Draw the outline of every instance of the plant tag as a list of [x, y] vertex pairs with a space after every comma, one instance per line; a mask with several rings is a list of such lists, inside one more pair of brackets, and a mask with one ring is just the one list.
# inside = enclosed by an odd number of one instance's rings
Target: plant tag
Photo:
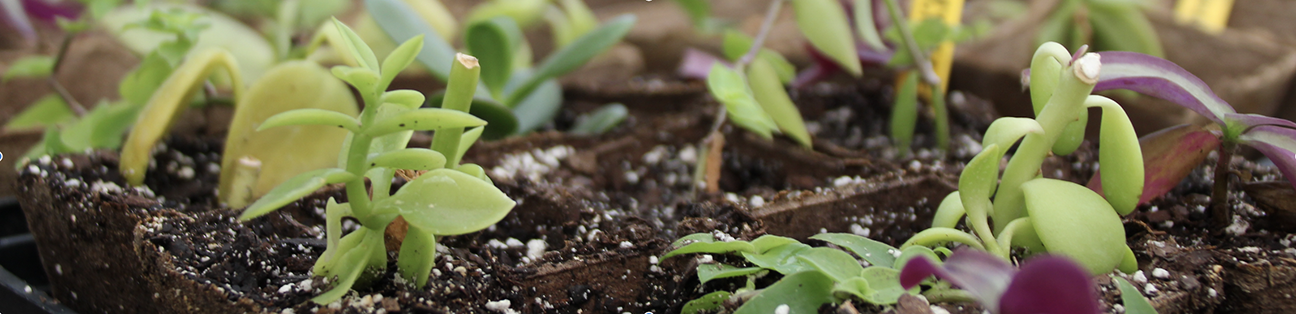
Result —
[[[959, 25], [961, 21], [962, 11], [964, 4], [964, 0], [916, 0], [911, 2], [911, 9], [908, 16], [909, 21], [922, 21], [932, 18], [939, 18], [948, 25], [952, 27]], [[947, 90], [955, 46], [953, 40], [945, 40], [932, 50], [929, 57], [933, 70], [941, 80], [941, 91]], [[931, 93], [930, 87], [925, 84], [920, 84], [918, 93], [926, 99], [930, 99]], [[904, 75], [913, 74], [907, 71], [902, 73], [897, 82], [903, 81]]]
[[1179, 0], [1175, 7], [1175, 20], [1182, 24], [1193, 24], [1205, 31], [1212, 34], [1217, 34], [1223, 31], [1227, 25], [1228, 20], [1235, 0]]

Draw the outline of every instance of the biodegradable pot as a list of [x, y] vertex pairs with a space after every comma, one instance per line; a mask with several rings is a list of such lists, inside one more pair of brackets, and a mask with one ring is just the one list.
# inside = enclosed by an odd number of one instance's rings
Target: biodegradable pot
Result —
[[[1168, 59], [1202, 79], [1217, 94], [1240, 112], [1270, 115], [1276, 113], [1296, 67], [1296, 51], [1261, 34], [1230, 28], [1218, 35], [1207, 34], [1193, 27], [1177, 24], [1166, 12], [1149, 11], [1148, 16], [1159, 36]], [[1033, 116], [1028, 93], [1024, 92], [1021, 83], [1021, 71], [1026, 69], [1037, 46], [1035, 39], [1040, 24], [1058, 1], [1034, 1], [1027, 16], [1001, 24], [987, 37], [960, 45], [957, 50], [951, 80], [951, 89], [964, 90], [993, 101], [1006, 116]], [[1114, 93], [1115, 98], [1127, 112], [1137, 132], [1144, 134], [1177, 124], [1208, 121], [1194, 112], [1169, 102], [1145, 96], [1132, 98]], [[1092, 127], [1099, 119], [1090, 119]], [[1089, 132], [1096, 135], [1094, 128]]]

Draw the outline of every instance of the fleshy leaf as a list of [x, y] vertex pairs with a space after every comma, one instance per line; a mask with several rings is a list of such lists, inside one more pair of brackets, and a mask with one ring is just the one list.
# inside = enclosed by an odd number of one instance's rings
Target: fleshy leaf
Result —
[[854, 0], [853, 13], [855, 30], [860, 39], [872, 49], [876, 51], [885, 51], [890, 50], [883, 44], [874, 19], [873, 4], [873, 0]]
[[511, 18], [502, 16], [470, 24], [465, 32], [465, 45], [470, 54], [477, 57], [482, 67], [481, 80], [495, 96], [501, 95], [513, 72], [513, 55], [522, 39], [521, 31]]
[[[254, 198], [267, 193], [282, 182], [302, 172], [328, 167], [336, 164], [336, 159], [349, 130], [360, 129], [353, 116], [358, 115], [359, 109], [349, 89], [320, 66], [310, 61], [289, 61], [278, 65], [271, 69], [239, 99], [231, 122], [221, 162], [220, 194], [223, 202], [227, 202], [233, 188], [252, 188], [250, 195]], [[234, 187], [234, 171], [237, 160], [246, 156], [261, 161], [262, 170], [253, 187]], [[261, 128], [284, 126], [257, 131], [258, 123]]]
[[863, 268], [850, 254], [836, 249], [821, 247], [817, 247], [807, 249], [796, 254], [796, 258], [802, 262], [822, 272], [832, 278], [837, 282], [843, 282], [857, 276], [863, 272]]
[[459, 171], [448, 169], [437, 169], [425, 173], [407, 184], [389, 198], [374, 204], [375, 211], [382, 211], [394, 207], [411, 226], [416, 226], [432, 234], [441, 235], [455, 235], [473, 232], [486, 228], [502, 219], [516, 205], [513, 200], [489, 183]]
[[[987, 203], [995, 189], [999, 176], [999, 168], [1004, 148], [995, 143], [991, 143], [984, 147], [981, 153], [977, 154], [967, 165], [959, 178], [959, 190], [963, 205], [967, 211], [978, 210], [965, 207], [980, 203], [982, 199]], [[982, 215], [988, 209], [981, 207]], [[998, 121], [1006, 120], [1002, 118]]]
[[[1220, 143], [1219, 137], [1204, 128], [1187, 124], [1183, 124], [1154, 132], [1139, 139], [1139, 145], [1142, 152], [1144, 168], [1144, 187], [1138, 204], [1144, 204], [1167, 193], [1175, 187], [1205, 160], [1209, 153], [1217, 148]], [[1088, 182], [1087, 186], [1102, 196], [1101, 171]]]
[[[517, 133], [519, 122], [518, 117], [513, 113], [512, 109], [505, 107], [497, 102], [480, 96], [486, 96], [480, 91], [475, 94], [469, 109], [469, 113], [488, 122], [483, 131], [482, 137], [486, 139], [499, 139]], [[445, 94], [443, 91], [428, 95], [427, 102], [432, 105], [438, 107], [442, 104]]]
[[373, 122], [375, 123], [362, 131], [367, 134], [373, 136], [380, 136], [400, 131], [421, 130], [435, 130], [440, 129], [473, 127], [485, 125], [486, 121], [467, 113], [455, 110], [436, 108], [421, 108], [397, 116]]
[[1136, 287], [1122, 277], [1112, 275], [1111, 277], [1117, 284], [1121, 292], [1121, 296], [1125, 309], [1125, 313], [1130, 314], [1158, 314], [1155, 309]]
[[1142, 193], [1145, 178], [1142, 152], [1133, 126], [1125, 112], [1116, 102], [1101, 96], [1090, 96], [1086, 104], [1093, 104], [1102, 108], [1102, 123], [1100, 129], [1100, 146], [1099, 157], [1100, 169], [1106, 169], [1108, 175], [1101, 178], [1103, 185], [1106, 189], [1105, 197], [1115, 210], [1122, 216], [1131, 213], [1139, 202]]
[[273, 211], [287, 204], [295, 201], [323, 187], [328, 184], [345, 182], [354, 179], [354, 175], [341, 169], [333, 168], [327, 168], [310, 171], [303, 173], [285, 181], [248, 207], [244, 210], [239, 219], [245, 221], [255, 218]]
[[912, 146], [912, 140], [916, 125], [918, 113], [918, 91], [919, 75], [907, 75], [900, 84], [899, 90], [897, 91], [889, 122], [890, 126], [890, 135], [895, 146], [903, 152], [909, 152]]
[[401, 89], [399, 90], [393, 90], [384, 92], [379, 102], [386, 104], [395, 104], [408, 109], [416, 109], [420, 107], [425, 103], [426, 99], [425, 95], [423, 93], [416, 90]]
[[751, 241], [756, 253], [765, 253], [788, 244], [800, 244], [800, 242], [794, 239], [775, 235], [765, 234]]
[[1294, 182], [1292, 186], [1296, 187], [1296, 151], [1296, 130], [1281, 127], [1269, 126], [1259, 126], [1240, 136], [1242, 143], [1258, 150], [1271, 160], [1289, 182]]
[[1219, 124], [1224, 124], [1223, 116], [1237, 112], [1228, 103], [1221, 99], [1201, 80], [1181, 67], [1167, 60], [1140, 53], [1119, 51], [1099, 52], [1102, 62], [1102, 68], [1098, 83], [1094, 86], [1094, 92], [1116, 89], [1127, 89], [1170, 101], [1194, 111]]
[[543, 126], [553, 120], [561, 109], [562, 105], [562, 88], [555, 78], [544, 82], [536, 88], [526, 97], [520, 100], [512, 110], [513, 116], [517, 118], [517, 126], [515, 134], [520, 134], [534, 130]]
[[382, 78], [381, 86], [389, 86], [393, 79], [402, 71], [411, 64], [422, 49], [424, 42], [424, 37], [420, 35], [407, 40], [388, 54], [386, 58], [382, 61], [380, 74]]
[[344, 49], [348, 49], [352, 56], [354, 56], [359, 66], [377, 72], [382, 70], [376, 56], [366, 43], [350, 28], [335, 18], [333, 18], [333, 24], [341, 35], [344, 47]]
[[[876, 304], [893, 304], [897, 302], [899, 298], [907, 292], [900, 284], [899, 277], [900, 271], [889, 267], [873, 266], [863, 269], [859, 276], [867, 281], [872, 292], [863, 296], [867, 301]], [[910, 292], [915, 294], [919, 291], [913, 288]]]
[[932, 227], [954, 228], [965, 215], [966, 211], [962, 203], [959, 191], [954, 191], [945, 197], [939, 205], [932, 220]]
[[719, 64], [714, 64], [707, 80], [707, 85], [710, 92], [717, 100], [724, 104], [732, 121], [736, 124], [765, 138], [772, 138], [772, 132], [778, 128], [773, 120], [756, 102], [742, 75], [737, 71], [726, 68]]
[[230, 74], [234, 88], [233, 94], [236, 99], [243, 95], [243, 82], [238, 70], [238, 64], [233, 55], [223, 49], [214, 48], [198, 52], [176, 69], [157, 90], [143, 109], [122, 148], [120, 164], [120, 171], [130, 185], [137, 186], [142, 184], [155, 145], [183, 110], [191, 97], [208, 77], [218, 68], [224, 69]]
[[843, 7], [837, 0], [797, 0], [792, 2], [797, 24], [805, 38], [817, 49], [833, 60], [850, 74], [856, 77], [862, 76], [862, 67], [857, 56], [854, 37]]
[[613, 129], [628, 117], [628, 110], [622, 103], [612, 103], [599, 108], [594, 112], [586, 116], [575, 125], [568, 133], [582, 135], [595, 135], [602, 134]]
[[803, 271], [785, 277], [774, 284], [766, 288], [759, 294], [749, 300], [733, 313], [738, 314], [770, 313], [770, 309], [787, 306], [789, 313], [815, 313], [822, 304], [835, 302], [831, 292], [834, 284], [831, 278], [819, 271]]
[[634, 15], [623, 15], [609, 21], [602, 26], [580, 37], [570, 44], [551, 54], [538, 66], [532, 76], [509, 93], [504, 103], [510, 106], [518, 104], [534, 90], [544, 82], [577, 69], [582, 65], [610, 48], [627, 34], [637, 19]]
[[756, 58], [750, 65], [748, 76], [750, 86], [754, 98], [766, 114], [770, 116], [781, 131], [799, 143], [803, 148], [812, 149], [811, 139], [799, 110], [789, 97], [773, 64], [762, 58]]
[[712, 264], [702, 264], [697, 266], [697, 274], [700, 282], [699, 285], [702, 285], [714, 279], [728, 278], [733, 277], [745, 276], [757, 273], [764, 269], [757, 267], [747, 267], [741, 268], [719, 263]]
[[847, 249], [854, 253], [862, 259], [875, 266], [888, 267], [892, 267], [895, 260], [893, 253], [899, 250], [886, 244], [867, 238], [852, 234], [840, 233], [824, 233], [812, 236], [810, 239], [821, 240]]
[[40, 78], [49, 77], [52, 73], [55, 59], [51, 56], [37, 55], [35, 56], [29, 56], [18, 59], [9, 64], [2, 77], [0, 82], [6, 82], [13, 78]]
[[419, 148], [404, 148], [406, 149], [395, 150], [382, 153], [369, 159], [370, 167], [383, 167], [397, 169], [422, 170], [427, 170], [438, 169], [444, 167], [446, 159], [441, 153], [429, 149]]
[[1044, 256], [1031, 259], [1022, 264], [1021, 268], [1015, 276], [998, 302], [1000, 313], [1009, 314], [1049, 313], [1064, 314], [1086, 314], [1099, 313], [1098, 298], [1095, 292], [1094, 284], [1084, 269], [1067, 258], [1056, 256]]
[[367, 267], [366, 261], [370, 254], [372, 249], [367, 247], [351, 249], [345, 252], [336, 263], [341, 269], [334, 273], [338, 275], [337, 283], [333, 288], [310, 300], [318, 304], [328, 304], [339, 299], [350, 291], [355, 282]]
[[305, 109], [296, 109], [282, 112], [268, 118], [258, 126], [257, 131], [261, 131], [266, 129], [283, 126], [308, 125], [319, 125], [334, 126], [356, 132], [359, 130], [359, 123], [354, 117], [335, 111], [320, 109], [309, 108]]
[[1107, 273], [1116, 268], [1124, 257], [1124, 253], [1127, 247], [1125, 243], [1125, 230], [1117, 213], [1105, 199], [1080, 185], [1061, 180], [1038, 178], [1022, 184], [1026, 207], [1033, 224], [1041, 241], [1050, 254], [1057, 254], [1073, 258], [1093, 274]]
[[1006, 261], [983, 251], [963, 248], [957, 250], [944, 262], [943, 266], [939, 266], [927, 258], [916, 258], [909, 261], [903, 268], [900, 275], [900, 283], [905, 289], [914, 287], [930, 276], [935, 276], [969, 292], [977, 298], [979, 302], [993, 313], [999, 311], [999, 301], [1009, 287], [1016, 270]]
[[402, 241], [397, 261], [397, 266], [403, 278], [413, 281], [417, 287], [422, 288], [426, 283], [432, 269], [435, 264], [436, 250], [436, 240], [434, 235], [413, 225], [409, 225], [404, 240]]
[[[722, 308], [724, 303], [733, 295], [727, 291], [716, 291], [690, 301], [684, 305], [680, 312], [683, 314], [697, 314], [714, 312]], [[703, 2], [703, 0], [699, 0], [696, 2]]]

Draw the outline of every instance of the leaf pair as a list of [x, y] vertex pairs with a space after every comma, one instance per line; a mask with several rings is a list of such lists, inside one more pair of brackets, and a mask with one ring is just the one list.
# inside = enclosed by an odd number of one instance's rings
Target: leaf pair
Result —
[[707, 86], [712, 95], [725, 106], [731, 120], [737, 125], [768, 139], [772, 139], [772, 132], [779, 131], [786, 134], [808, 149], [813, 145], [799, 112], [787, 94], [778, 73], [777, 67], [764, 58], [754, 58], [745, 76], [740, 70], [730, 69], [717, 62], [713, 65], [707, 77]]

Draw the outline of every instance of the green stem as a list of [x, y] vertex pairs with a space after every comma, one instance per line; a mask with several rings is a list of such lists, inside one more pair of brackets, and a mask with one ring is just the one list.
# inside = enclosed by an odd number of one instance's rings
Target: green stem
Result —
[[950, 135], [948, 109], [946, 105], [945, 92], [936, 84], [931, 88], [932, 92], [932, 104], [935, 115], [935, 132], [937, 147], [942, 151], [948, 151], [949, 147], [949, 141]]
[[[453, 62], [441, 108], [451, 110], [456, 110], [464, 112], [469, 112], [474, 94], [477, 89], [481, 69], [476, 58], [460, 53]], [[459, 143], [463, 133], [463, 128], [451, 128], [435, 130], [431, 149], [442, 154], [447, 158], [445, 168], [454, 169], [459, 165], [461, 156], [458, 152]]]
[[[368, 151], [373, 140], [372, 136], [367, 135], [360, 133], [354, 133], [348, 152], [347, 159], [346, 170], [355, 175], [355, 179], [345, 183], [348, 200], [355, 217], [361, 221], [362, 225], [369, 226], [371, 212], [369, 195], [365, 183], [365, 174], [369, 169], [368, 164], [366, 164]], [[364, 110], [368, 111], [369, 107]]]
[[1096, 82], [1098, 71], [1095, 69], [1101, 65], [1095, 54], [1093, 57], [1083, 57], [1064, 69], [1055, 91], [1036, 119], [1045, 132], [1041, 133], [1028, 133], [1016, 152], [1010, 160], [1003, 174], [1001, 184], [995, 197], [992, 217], [996, 223], [995, 233], [1002, 231], [1009, 221], [1023, 216], [1024, 200], [1020, 185], [1036, 177], [1045, 158], [1068, 124], [1079, 119], [1080, 112], [1086, 109], [1084, 104], [1091, 93]]

